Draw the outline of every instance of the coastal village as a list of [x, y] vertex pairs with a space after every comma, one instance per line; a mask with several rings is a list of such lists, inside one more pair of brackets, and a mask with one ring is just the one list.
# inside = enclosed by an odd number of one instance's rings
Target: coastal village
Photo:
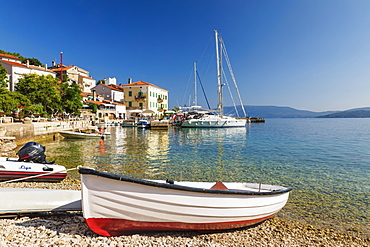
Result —
[[370, 163], [369, 50], [370, 1], [224, 1], [85, 1], [2, 1], [0, 52], [0, 247], [51, 247], [62, 246], [85, 247], [183, 247], [317, 247], [370, 247]]
[[[99, 151], [104, 150], [105, 133], [84, 133], [64, 130], [85, 130], [95, 126], [123, 126], [130, 121], [146, 118], [156, 121], [169, 122], [162, 120], [175, 114], [168, 106], [168, 90], [148, 82], [128, 80], [125, 84], [120, 83], [114, 78], [106, 78], [98, 81], [90, 76], [90, 72], [78, 66], [52, 62], [52, 66], [35, 66], [15, 56], [0, 53], [0, 63], [7, 71], [7, 90], [14, 92], [20, 79], [27, 74], [50, 76], [54, 78], [68, 78], [67, 84], [76, 85], [81, 89], [82, 108], [79, 115], [70, 116], [66, 114], [43, 116], [35, 112], [30, 116], [20, 116], [21, 108], [11, 112], [0, 112], [0, 155], [4, 156], [21, 144], [25, 143], [16, 154], [19, 158], [9, 157], [0, 157], [0, 189], [4, 202], [0, 210], [0, 225], [3, 229], [0, 239], [1, 246], [13, 243], [22, 246], [307, 246], [346, 246], [347, 242], [352, 246], [366, 246], [370, 240], [355, 234], [319, 228], [306, 224], [274, 216], [286, 205], [291, 188], [278, 185], [255, 183], [202, 182], [176, 181], [169, 179], [164, 181], [133, 178], [81, 166], [68, 169], [61, 165], [46, 160], [45, 147], [35, 142], [43, 138], [54, 138], [59, 134], [68, 139], [87, 134], [80, 139], [99, 138]], [[185, 128], [212, 128], [243, 127], [252, 122], [252, 118], [236, 118], [205, 113], [186, 120], [181, 124]], [[72, 179], [66, 173], [77, 169], [81, 179]], [[96, 111], [91, 109], [91, 105], [96, 105]], [[263, 122], [258, 117], [254, 122]], [[140, 232], [154, 232], [149, 234]], [[225, 217], [226, 210], [229, 215]]]
[[[22, 59], [8, 54], [0, 54], [0, 64], [7, 70], [8, 84], [8, 91], [14, 91], [19, 79], [26, 74], [49, 75], [55, 78], [62, 78], [67, 74], [68, 84], [76, 84], [81, 88], [84, 109], [81, 109], [81, 118], [92, 118], [100, 122], [108, 122], [114, 120], [126, 120], [141, 114], [148, 116], [155, 117], [163, 116], [168, 110], [168, 95], [169, 91], [151, 83], [140, 81], [135, 82], [129, 77], [126, 84], [118, 83], [116, 79], [107, 77], [97, 83], [97, 80], [90, 76], [90, 72], [78, 66], [72, 65], [66, 65], [53, 61], [50, 67], [46, 65], [43, 67], [30, 65], [29, 60], [22, 64]], [[97, 112], [93, 113], [87, 107], [88, 103], [97, 105]], [[0, 112], [0, 116], [5, 117], [4, 112]]]

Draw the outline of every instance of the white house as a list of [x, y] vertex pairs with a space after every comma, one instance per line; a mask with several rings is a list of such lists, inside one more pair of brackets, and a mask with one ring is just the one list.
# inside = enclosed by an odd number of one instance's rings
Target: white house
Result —
[[110, 85], [103, 84], [99, 84], [94, 87], [90, 90], [97, 92], [95, 93], [102, 95], [105, 101], [106, 100], [112, 102], [124, 103], [124, 89], [123, 87], [112, 84]]
[[7, 71], [8, 81], [8, 89], [9, 91], [13, 91], [15, 90], [15, 86], [18, 82], [20, 78], [22, 78], [24, 74], [32, 74], [45, 75], [50, 75], [54, 77], [56, 77], [56, 73], [51, 70], [48, 69], [46, 65], [44, 66], [46, 67], [41, 67], [32, 65], [31, 66], [27, 60], [26, 64], [22, 64], [22, 60], [21, 59], [14, 56], [4, 54], [0, 54], [0, 63]]
[[65, 65], [60, 66], [60, 64], [56, 64], [55, 62], [52, 62], [53, 66], [48, 68], [55, 72], [58, 78], [60, 78], [60, 73], [68, 75], [68, 82], [71, 84], [75, 84], [79, 85], [82, 91], [85, 92], [91, 92], [92, 87], [94, 87], [96, 83], [96, 80], [94, 79], [89, 75], [90, 73], [86, 70], [74, 65], [67, 66]]
[[116, 80], [116, 78], [112, 77], [114, 78], [104, 78], [105, 84], [108, 85], [113, 85], [111, 84], [116, 85], [117, 85]]

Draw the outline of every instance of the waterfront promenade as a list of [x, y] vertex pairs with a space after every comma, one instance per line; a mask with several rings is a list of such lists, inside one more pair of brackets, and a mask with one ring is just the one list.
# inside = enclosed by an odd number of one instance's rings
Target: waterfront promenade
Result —
[[40, 119], [36, 121], [27, 120], [22, 122], [13, 122], [12, 118], [8, 118], [7, 121], [1, 121], [0, 126], [0, 154], [7, 152], [13, 149], [18, 145], [21, 145], [27, 142], [32, 141], [39, 140], [47, 138], [55, 138], [59, 131], [68, 130], [84, 130], [93, 124], [92, 121], [85, 119], [77, 119], [55, 120]]

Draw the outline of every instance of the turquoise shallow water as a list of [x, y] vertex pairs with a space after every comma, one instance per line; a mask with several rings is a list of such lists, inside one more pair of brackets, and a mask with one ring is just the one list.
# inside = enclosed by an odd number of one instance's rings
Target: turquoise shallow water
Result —
[[[62, 139], [42, 144], [46, 146], [48, 160], [56, 159], [58, 163], [69, 168], [79, 165], [86, 165], [97, 169], [139, 178], [199, 181], [229, 181], [258, 182], [282, 185], [293, 188], [288, 204], [279, 214], [280, 217], [309, 222], [310, 224], [370, 233], [370, 203], [370, 119], [267, 119], [266, 123], [251, 124], [244, 128], [214, 129], [186, 129], [172, 128], [168, 130], [143, 130], [135, 128], [107, 127], [112, 136], [103, 141], [99, 140], [72, 140]], [[77, 173], [69, 174], [78, 177]]]

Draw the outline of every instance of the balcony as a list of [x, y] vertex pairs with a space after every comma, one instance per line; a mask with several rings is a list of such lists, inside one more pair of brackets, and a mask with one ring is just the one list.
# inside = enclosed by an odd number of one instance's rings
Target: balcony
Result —
[[146, 96], [144, 95], [139, 95], [141, 94], [135, 96], [135, 100], [138, 102], [145, 102], [146, 100]]
[[163, 103], [163, 99], [162, 98], [158, 98], [157, 101], [157, 103]]

